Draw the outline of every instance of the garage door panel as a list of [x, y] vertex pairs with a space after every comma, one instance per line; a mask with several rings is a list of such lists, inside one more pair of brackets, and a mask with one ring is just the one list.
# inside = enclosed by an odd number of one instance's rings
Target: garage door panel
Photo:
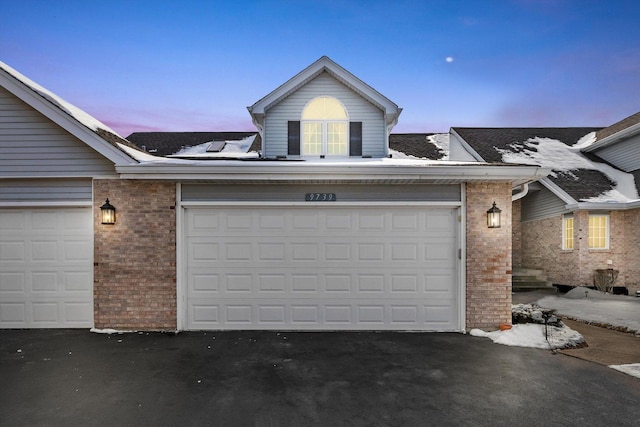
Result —
[[202, 300], [189, 305], [188, 321], [193, 329], [263, 329], [267, 328], [310, 330], [322, 329], [343, 330], [399, 329], [406, 330], [436, 330], [450, 328], [452, 322], [456, 322], [455, 315], [449, 307], [456, 302], [451, 300], [428, 304], [412, 301], [382, 301], [375, 299], [346, 300], [342, 299], [327, 300], [320, 304], [311, 303], [308, 299], [298, 299], [283, 301], [279, 299], [263, 299], [259, 301], [249, 301], [241, 299], [224, 300], [223, 302]]
[[457, 210], [448, 208], [383, 207], [367, 208], [334, 207], [320, 208], [244, 208], [220, 207], [216, 208], [189, 208], [185, 210], [186, 277], [186, 323], [188, 329], [258, 329], [281, 328], [304, 329], [355, 329], [459, 330], [457, 308]]
[[45, 209], [9, 209], [0, 211], [0, 317], [0, 328], [61, 327], [89, 327], [93, 325], [93, 261], [91, 208], [49, 208]]

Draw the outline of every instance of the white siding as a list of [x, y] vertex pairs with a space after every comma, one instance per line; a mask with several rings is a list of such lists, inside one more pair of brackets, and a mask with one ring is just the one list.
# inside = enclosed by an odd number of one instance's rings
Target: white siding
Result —
[[595, 154], [608, 162], [625, 171], [625, 172], [629, 172], [640, 169], [640, 135], [636, 135], [626, 140], [596, 151]]
[[3, 88], [0, 88], [0, 177], [51, 176], [93, 176], [106, 173], [114, 173], [114, 167], [111, 162], [67, 132]]
[[355, 92], [342, 84], [325, 72], [324, 72], [292, 94], [267, 110], [265, 118], [265, 155], [268, 157], [283, 156], [287, 155], [287, 122], [300, 120], [302, 111], [308, 102], [318, 96], [331, 96], [340, 100], [347, 110], [349, 117], [349, 121], [363, 122], [363, 133], [362, 152], [363, 156], [384, 157], [387, 141], [383, 115], [381, 110], [361, 97]]

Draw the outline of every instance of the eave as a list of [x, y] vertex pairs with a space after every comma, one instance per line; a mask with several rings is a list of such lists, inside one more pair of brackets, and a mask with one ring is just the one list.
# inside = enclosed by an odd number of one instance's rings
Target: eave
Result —
[[184, 181], [188, 180], [245, 183], [282, 183], [291, 182], [344, 183], [364, 184], [373, 183], [420, 183], [453, 184], [468, 182], [488, 182], [507, 181], [517, 186], [541, 179], [550, 172], [542, 167], [524, 165], [464, 164], [394, 165], [366, 164], [328, 165], [280, 162], [273, 162], [263, 165], [258, 165], [245, 162], [234, 162], [222, 165], [202, 164], [148, 164], [115, 166], [122, 179], [144, 179]]

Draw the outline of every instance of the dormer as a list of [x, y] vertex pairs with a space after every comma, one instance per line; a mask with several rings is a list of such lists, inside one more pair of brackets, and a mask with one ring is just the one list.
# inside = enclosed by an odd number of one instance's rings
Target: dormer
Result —
[[403, 109], [324, 55], [315, 62], [269, 94], [247, 108], [262, 138], [262, 156], [266, 158], [284, 158], [295, 159], [378, 158], [387, 157], [389, 152], [389, 135]]

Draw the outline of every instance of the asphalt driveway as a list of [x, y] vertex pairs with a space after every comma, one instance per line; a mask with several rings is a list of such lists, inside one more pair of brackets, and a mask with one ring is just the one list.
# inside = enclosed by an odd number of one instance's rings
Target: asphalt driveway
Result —
[[100, 335], [81, 330], [0, 330], [0, 424], [9, 426], [36, 425], [138, 426], [143, 425], [298, 426], [380, 425], [531, 426], [537, 425], [635, 426], [640, 418], [640, 380], [597, 364], [543, 350], [500, 346], [486, 339], [459, 334], [383, 333], [354, 333], [194, 332], [175, 335], [152, 333], [117, 335]]

